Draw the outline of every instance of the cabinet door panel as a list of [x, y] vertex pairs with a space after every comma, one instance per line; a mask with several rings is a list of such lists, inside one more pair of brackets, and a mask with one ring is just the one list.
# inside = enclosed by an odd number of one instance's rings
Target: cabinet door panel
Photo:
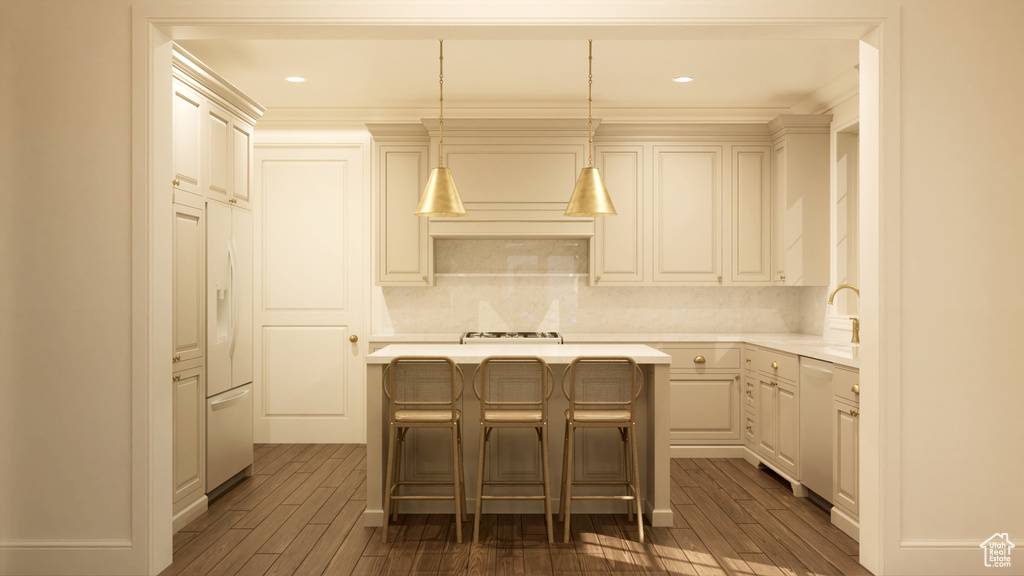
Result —
[[204, 249], [204, 233], [203, 210], [199, 208], [174, 204], [172, 286], [173, 308], [172, 327], [173, 356], [175, 364], [202, 357], [204, 350], [204, 336], [205, 332], [203, 302], [205, 276], [204, 271], [205, 254]]
[[248, 206], [250, 199], [250, 189], [252, 164], [252, 127], [234, 118], [232, 124], [232, 147], [231, 162], [232, 166], [231, 183], [231, 194], [239, 206]]
[[718, 282], [721, 272], [721, 148], [714, 146], [689, 146], [669, 147], [655, 147], [654, 218], [654, 280], [672, 282]]
[[778, 426], [777, 419], [778, 413], [776, 387], [768, 379], [759, 379], [758, 384], [757, 412], [756, 410], [758, 428], [759, 450], [765, 456], [774, 459], [777, 451]]
[[671, 423], [670, 435], [672, 443], [685, 443], [690, 440], [702, 443], [734, 442], [740, 438], [739, 415], [739, 381], [734, 374], [706, 376], [699, 379], [671, 380]]
[[858, 480], [859, 468], [859, 417], [850, 411], [856, 411], [855, 406], [839, 402], [834, 402], [834, 439], [835, 443], [833, 485], [833, 504], [855, 517], [859, 514], [858, 496], [859, 492]]
[[595, 224], [594, 257], [594, 278], [596, 283], [643, 282], [643, 148], [639, 146], [626, 146], [597, 148], [597, 162], [617, 213], [615, 218], [597, 218]]
[[776, 388], [777, 394], [777, 441], [776, 460], [780, 467], [795, 475], [798, 474], [799, 432], [798, 428], [799, 420], [799, 406], [796, 388], [787, 384], [780, 383]]
[[201, 110], [202, 101], [199, 94], [190, 89], [176, 79], [173, 83], [173, 163], [175, 187], [196, 194], [200, 194], [200, 158]]
[[733, 148], [732, 209], [732, 251], [730, 278], [733, 282], [756, 282], [767, 284], [771, 282], [771, 194], [770, 163], [771, 149], [767, 146], [737, 146]]
[[201, 367], [176, 373], [173, 385], [172, 405], [173, 451], [173, 501], [178, 502], [196, 490], [202, 491], [205, 487], [204, 469], [205, 463], [205, 435], [204, 431], [205, 411], [205, 390], [203, 384]]
[[427, 170], [428, 151], [426, 146], [382, 146], [380, 150], [380, 208], [378, 212], [380, 220], [379, 233], [379, 284], [384, 285], [423, 285], [429, 283], [428, 256], [427, 220], [414, 214], [424, 187]]
[[208, 198], [214, 198], [225, 202], [229, 196], [229, 180], [230, 136], [230, 122], [229, 115], [224, 111], [207, 103], [206, 126], [206, 161], [205, 165], [206, 177], [205, 191]]

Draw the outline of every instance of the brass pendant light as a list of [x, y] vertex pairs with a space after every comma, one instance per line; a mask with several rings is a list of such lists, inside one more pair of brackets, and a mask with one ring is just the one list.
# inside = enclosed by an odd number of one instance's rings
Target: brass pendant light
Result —
[[440, 40], [439, 66], [440, 70], [439, 79], [440, 92], [439, 139], [439, 166], [432, 170], [416, 211], [416, 216], [433, 217], [465, 217], [467, 213], [449, 169], [444, 167], [443, 144], [443, 40]]
[[588, 166], [582, 169], [567, 206], [564, 215], [574, 217], [612, 216], [617, 214], [612, 203], [609, 193], [598, 170], [593, 164], [592, 90], [592, 47], [593, 41], [589, 39], [588, 122]]

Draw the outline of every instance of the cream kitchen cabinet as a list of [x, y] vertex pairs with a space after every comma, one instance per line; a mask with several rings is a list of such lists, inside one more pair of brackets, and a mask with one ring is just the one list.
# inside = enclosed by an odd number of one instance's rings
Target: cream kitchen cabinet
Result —
[[645, 274], [645, 196], [644, 192], [645, 178], [645, 147], [641, 145], [621, 144], [595, 145], [595, 163], [600, 171], [618, 214], [614, 217], [596, 218], [594, 239], [591, 252], [591, 284], [596, 285], [607, 285], [643, 283], [650, 274]]
[[252, 174], [253, 127], [265, 109], [232, 86], [199, 61], [176, 45], [172, 51], [173, 95], [173, 187], [214, 200], [248, 208], [250, 203]]
[[674, 445], [738, 445], [742, 443], [741, 434], [740, 368], [742, 352], [738, 345], [712, 344], [681, 344], [663, 345], [659, 348], [673, 358], [670, 368], [670, 394], [671, 410], [670, 443]]
[[772, 120], [768, 125], [773, 137], [773, 157], [774, 203], [773, 216], [774, 238], [774, 282], [779, 285], [794, 286], [828, 286], [830, 271], [830, 189], [829, 180], [831, 115], [783, 115]]
[[172, 160], [174, 175], [172, 182], [173, 188], [199, 195], [203, 194], [200, 188], [201, 144], [201, 110], [203, 106], [203, 99], [197, 91], [191, 88], [175, 77], [172, 82], [173, 90], [173, 99]]
[[854, 538], [859, 540], [859, 371], [841, 366], [835, 366], [833, 413], [833, 496], [832, 523]]
[[724, 250], [729, 256], [725, 283], [744, 285], [768, 285], [772, 280], [771, 267], [771, 201], [772, 197], [771, 166], [771, 147], [766, 145], [736, 145], [731, 147], [730, 209], [726, 212], [731, 218], [727, 245]]
[[205, 350], [204, 302], [205, 286], [205, 223], [203, 201], [199, 197], [176, 192], [178, 203], [173, 204], [172, 255], [172, 360], [176, 370], [202, 360]]
[[393, 144], [379, 143], [376, 150], [378, 182], [378, 256], [377, 269], [379, 285], [413, 285], [424, 286], [432, 284], [432, 270], [433, 252], [428, 234], [428, 219], [414, 215], [430, 169], [428, 144]]
[[756, 362], [758, 367], [755, 417], [756, 421], [757, 453], [763, 463], [775, 469], [792, 482], [798, 482], [799, 466], [799, 425], [798, 358], [794, 355], [766, 348], [758, 348]]
[[250, 191], [252, 156], [252, 125], [210, 101], [204, 103], [204, 148], [205, 153], [203, 187], [206, 198], [226, 202], [248, 208], [250, 204]]
[[654, 165], [653, 198], [653, 282], [686, 283], [722, 283], [722, 165], [723, 147], [718, 145], [658, 145], [653, 148]]
[[179, 520], [180, 516], [186, 515], [191, 507], [201, 506], [200, 512], [204, 511], [206, 502], [205, 491], [205, 427], [206, 399], [203, 367], [200, 366], [174, 373], [172, 377], [172, 409], [173, 459], [172, 466], [173, 488], [173, 511], [175, 518], [175, 531], [187, 523], [187, 519]]

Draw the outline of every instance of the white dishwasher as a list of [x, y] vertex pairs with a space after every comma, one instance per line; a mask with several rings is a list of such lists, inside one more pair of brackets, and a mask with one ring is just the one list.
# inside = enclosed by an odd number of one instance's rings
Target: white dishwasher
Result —
[[801, 357], [799, 378], [800, 432], [799, 471], [801, 483], [822, 498], [830, 502], [833, 497], [833, 438], [832, 419], [833, 385], [833, 364], [810, 358]]

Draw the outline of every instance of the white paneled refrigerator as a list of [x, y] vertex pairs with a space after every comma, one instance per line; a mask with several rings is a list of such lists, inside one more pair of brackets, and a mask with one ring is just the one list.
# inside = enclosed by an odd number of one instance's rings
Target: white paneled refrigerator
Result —
[[217, 202], [207, 202], [207, 450], [207, 494], [243, 470], [250, 473], [253, 460], [252, 382], [253, 378], [253, 234], [252, 213]]

